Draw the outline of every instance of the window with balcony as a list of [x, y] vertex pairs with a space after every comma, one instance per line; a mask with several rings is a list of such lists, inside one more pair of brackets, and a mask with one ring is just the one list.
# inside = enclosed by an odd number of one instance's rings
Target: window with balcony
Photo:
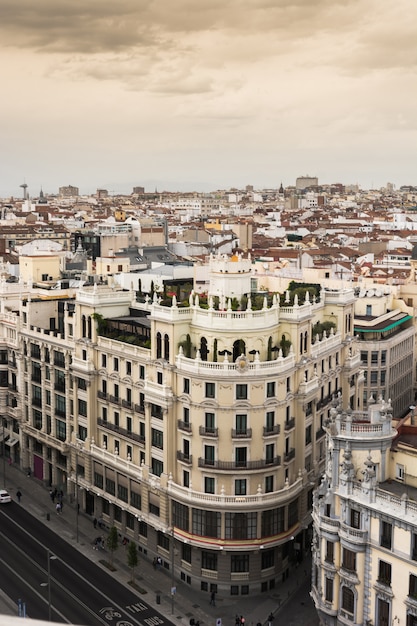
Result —
[[247, 433], [247, 415], [245, 414], [237, 414], [235, 417], [236, 431], [236, 435], [239, 436], [246, 435]]
[[392, 524], [381, 520], [380, 527], [380, 545], [385, 548], [390, 549], [392, 548]]
[[236, 467], [246, 467], [247, 463], [247, 448], [245, 447], [237, 447], [235, 450], [235, 459]]
[[268, 411], [266, 414], [266, 424], [265, 429], [266, 433], [270, 433], [274, 431], [275, 423], [275, 411]]
[[207, 433], [213, 433], [214, 435], [215, 429], [215, 414], [210, 412], [206, 412], [208, 413], [205, 413], [205, 429]]
[[236, 480], [235, 481], [235, 495], [240, 496], [245, 496], [246, 494], [246, 479], [238, 479]]
[[204, 448], [204, 463], [207, 465], [214, 465], [215, 457], [215, 446], [205, 445]]
[[269, 444], [265, 446], [265, 460], [267, 464], [269, 464], [273, 463], [275, 455], [275, 444]]

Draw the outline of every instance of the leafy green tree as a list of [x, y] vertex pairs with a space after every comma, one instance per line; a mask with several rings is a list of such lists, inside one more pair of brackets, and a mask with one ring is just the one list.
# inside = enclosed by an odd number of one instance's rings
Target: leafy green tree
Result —
[[130, 541], [128, 545], [127, 555], [127, 559], [128, 565], [131, 570], [131, 582], [134, 583], [135, 579], [135, 569], [138, 564], [138, 551], [136, 543], [134, 541]]
[[107, 538], [107, 547], [110, 553], [110, 563], [112, 567], [113, 565], [113, 556], [118, 547], [118, 534], [116, 526], [112, 526], [109, 532], [109, 534]]

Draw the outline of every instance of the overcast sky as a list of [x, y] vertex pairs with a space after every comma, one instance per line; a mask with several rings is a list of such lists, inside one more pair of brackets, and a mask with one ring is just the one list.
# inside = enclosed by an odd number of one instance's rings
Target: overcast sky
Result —
[[131, 193], [133, 185], [144, 185], [146, 190], [211, 190], [251, 184], [258, 188], [294, 185], [297, 176], [308, 174], [319, 177], [319, 183], [357, 183], [364, 188], [417, 183], [416, 82], [417, 1], [405, 0], [0, 0], [1, 159], [0, 196], [21, 196], [20, 184], [27, 182], [30, 195], [38, 195], [41, 185], [45, 193], [57, 193], [59, 185], [77, 185], [82, 193], [90, 193], [101, 187], [113, 192]]

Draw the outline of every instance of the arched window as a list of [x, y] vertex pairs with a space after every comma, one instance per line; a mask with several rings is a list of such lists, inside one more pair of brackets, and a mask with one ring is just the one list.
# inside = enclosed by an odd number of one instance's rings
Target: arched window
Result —
[[307, 352], [308, 333], [306, 331], [304, 334], [304, 352]]
[[86, 321], [86, 317], [84, 314], [82, 317], [82, 337], [86, 337], [87, 328]]
[[300, 350], [300, 355], [303, 354], [303, 333], [300, 333], [300, 345], [299, 352]]
[[200, 354], [201, 358], [203, 361], [207, 361], [208, 357], [208, 353], [209, 351], [207, 345], [207, 339], [204, 337], [202, 337], [200, 343]]
[[233, 360], [234, 362], [237, 358], [243, 354], [246, 354], [246, 345], [244, 340], [243, 339], [239, 339], [234, 342], [233, 347]]
[[169, 341], [169, 337], [166, 333], [164, 336], [164, 356], [165, 360], [169, 361], [169, 354], [170, 348]]
[[156, 336], [156, 358], [162, 358], [162, 339], [161, 334], [159, 331]]
[[87, 332], [88, 334], [88, 338], [91, 339], [92, 337], [92, 321], [91, 317], [88, 317], [87, 324], [87, 328], [88, 328]]

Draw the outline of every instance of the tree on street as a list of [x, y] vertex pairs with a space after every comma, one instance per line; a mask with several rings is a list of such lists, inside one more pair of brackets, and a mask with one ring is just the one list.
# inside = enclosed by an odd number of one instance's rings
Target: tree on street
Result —
[[135, 581], [135, 569], [138, 564], [138, 552], [136, 544], [134, 541], [130, 541], [128, 545], [127, 556], [128, 565], [131, 569], [131, 579], [132, 585]]
[[109, 534], [107, 538], [107, 547], [110, 553], [110, 565], [113, 566], [113, 556], [115, 551], [118, 547], [118, 534], [116, 526], [112, 526], [109, 532]]

